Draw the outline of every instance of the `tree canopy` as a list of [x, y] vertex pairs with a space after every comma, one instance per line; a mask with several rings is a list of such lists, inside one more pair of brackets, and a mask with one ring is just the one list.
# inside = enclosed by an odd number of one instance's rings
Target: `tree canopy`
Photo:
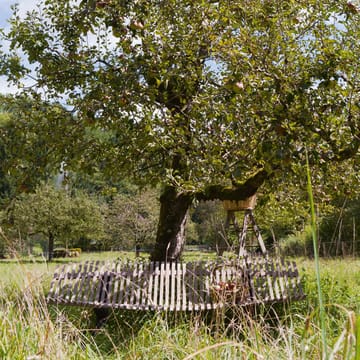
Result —
[[105, 237], [104, 228], [104, 220], [97, 203], [87, 196], [81, 193], [71, 198], [64, 190], [56, 189], [49, 185], [43, 185], [36, 188], [36, 192], [29, 194], [24, 194], [15, 201], [11, 215], [13, 221], [15, 226], [21, 234], [29, 236], [29, 235], [42, 234], [48, 239], [48, 257], [51, 261], [53, 254], [54, 246], [56, 242], [60, 243], [67, 247], [73, 245], [81, 238], [92, 240], [97, 240]]
[[[149, 0], [126, 1], [120, 0], [42, 0], [38, 7], [21, 19], [15, 7], [10, 30], [2, 36], [10, 41], [10, 53], [2, 55], [0, 70], [18, 84], [26, 76], [31, 76], [34, 84], [26, 91], [33, 96], [42, 94], [42, 99], [49, 102], [62, 99], [72, 119], [66, 123], [66, 136], [52, 137], [61, 145], [63, 161], [70, 165], [75, 162], [88, 170], [98, 166], [104, 173], [116, 178], [130, 174], [138, 184], [163, 184], [164, 190], [161, 200], [160, 219], [157, 236], [158, 248], [153, 255], [154, 259], [164, 258], [168, 250], [175, 259], [180, 253], [187, 210], [193, 199], [242, 199], [254, 194], [265, 181], [271, 184], [286, 180], [302, 175], [306, 147], [312, 164], [323, 170], [332, 169], [330, 164], [359, 156], [360, 135], [359, 106], [359, 10], [352, 2], [329, 0], [274, 1], [266, 0], [227, 1]], [[27, 61], [21, 62], [20, 53], [25, 55]], [[50, 128], [53, 121], [51, 116], [47, 118]], [[62, 126], [60, 120], [53, 128]]]

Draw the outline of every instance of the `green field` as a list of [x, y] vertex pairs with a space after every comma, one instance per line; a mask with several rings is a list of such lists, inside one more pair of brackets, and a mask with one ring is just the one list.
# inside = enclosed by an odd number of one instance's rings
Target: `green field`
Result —
[[[260, 308], [250, 317], [236, 308], [226, 313], [186, 314], [174, 314], [116, 311], [103, 329], [95, 331], [92, 309], [47, 306], [44, 299], [55, 267], [68, 259], [49, 264], [27, 258], [23, 264], [15, 260], [0, 262], [0, 359], [227, 359], [322, 359], [321, 333], [319, 326], [316, 281], [313, 261], [306, 259], [296, 259], [303, 279], [307, 296], [307, 300], [287, 305], [280, 305], [270, 308]], [[321, 260], [322, 287], [326, 311], [326, 331], [329, 359], [354, 359], [359, 342], [356, 330], [360, 324], [357, 317], [360, 312], [360, 260], [356, 259]], [[92, 259], [106, 259], [134, 256], [130, 254], [111, 252], [113, 253], [82, 254], [76, 261]], [[187, 253], [185, 259], [199, 258], [199, 254]]]

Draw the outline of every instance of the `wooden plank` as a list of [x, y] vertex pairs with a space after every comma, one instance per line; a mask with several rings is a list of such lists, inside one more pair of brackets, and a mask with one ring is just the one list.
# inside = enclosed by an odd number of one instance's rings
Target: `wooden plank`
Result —
[[267, 285], [266, 270], [266, 265], [264, 259], [252, 259], [252, 263], [253, 271], [252, 277], [256, 284], [255, 289], [256, 302], [262, 302], [267, 301], [265, 300], [269, 298], [269, 293]]
[[60, 267], [58, 267], [55, 271], [54, 277], [53, 279], [50, 287], [50, 291], [48, 296], [51, 301], [57, 302], [59, 301], [61, 285], [64, 279], [64, 275], [65, 267], [64, 265]]
[[78, 266], [77, 271], [78, 277], [77, 275], [76, 279], [72, 281], [74, 281], [74, 284], [71, 293], [71, 297], [69, 301], [70, 304], [74, 304], [76, 303], [76, 299], [78, 295], [80, 286], [81, 283], [83, 278], [83, 274], [82, 270], [84, 265], [80, 263]]
[[143, 309], [148, 310], [150, 305], [151, 305], [152, 300], [151, 295], [152, 297], [152, 292], [153, 286], [152, 288], [153, 278], [153, 262], [148, 262], [145, 264], [146, 278], [146, 284], [144, 284], [143, 304]]
[[175, 265], [176, 271], [176, 311], [180, 311], [181, 309], [182, 291], [181, 292], [182, 286], [182, 272], [181, 263], [177, 262], [176, 263]]
[[100, 261], [95, 261], [97, 262], [94, 262], [92, 271], [88, 282], [89, 284], [88, 291], [85, 295], [86, 300], [85, 301], [86, 303], [91, 305], [95, 305], [95, 301], [97, 290], [99, 283], [98, 279], [99, 275], [99, 271]]
[[272, 280], [274, 291], [276, 301], [277, 300], [281, 300], [282, 296], [281, 297], [279, 282], [282, 275], [281, 269], [279, 269], [278, 264], [276, 261], [271, 261], [270, 263], [270, 267], [272, 271], [273, 282]]
[[146, 286], [145, 282], [146, 282], [144, 271], [144, 266], [143, 262], [139, 262], [138, 265], [138, 272], [137, 287], [135, 295], [136, 297], [136, 301], [138, 305], [138, 309], [143, 309], [143, 302], [142, 300], [144, 296], [144, 286]]
[[199, 264], [198, 262], [194, 262], [193, 265], [193, 287], [192, 291], [193, 297], [192, 295], [193, 310], [198, 311], [199, 309], [200, 296], [199, 291], [199, 283], [198, 268]]
[[129, 309], [136, 309], [137, 304], [136, 301], [137, 301], [136, 296], [137, 289], [138, 269], [138, 262], [133, 262], [132, 265], [133, 270], [131, 271], [132, 275], [130, 285], [130, 292], [129, 305]]
[[93, 281], [93, 291], [89, 297], [90, 304], [92, 302], [95, 306], [99, 306], [100, 305], [100, 301], [99, 300], [101, 291], [104, 285], [102, 278], [102, 276], [104, 272], [104, 266], [103, 262], [97, 262], [97, 264], [95, 274]]
[[114, 286], [113, 287], [113, 292], [112, 299], [111, 303], [113, 308], [114, 308], [118, 307], [119, 301], [119, 288], [120, 284], [121, 268], [121, 262], [117, 261], [115, 262], [114, 271], [115, 273], [113, 279]]
[[211, 277], [212, 275], [210, 270], [209, 272], [209, 266], [208, 264], [204, 264], [203, 271], [204, 271], [203, 278], [203, 287], [204, 295], [205, 309], [208, 310], [212, 309], [213, 308], [212, 304], [211, 291], [212, 281]]
[[181, 267], [182, 275], [181, 273], [182, 285], [182, 310], [184, 311], [188, 309], [187, 304], [187, 291], [186, 287], [187, 275], [187, 264], [185, 263], [181, 263]]
[[174, 311], [176, 306], [175, 302], [176, 296], [176, 289], [175, 285], [176, 281], [176, 263], [172, 261], [171, 263], [171, 267], [170, 271], [171, 275], [170, 282], [171, 280], [170, 297], [170, 304], [169, 309], [170, 311]]
[[160, 264], [159, 262], [155, 262], [154, 267], [154, 284], [153, 301], [152, 308], [153, 310], [157, 310], [159, 307], [159, 287], [160, 269]]
[[291, 291], [288, 287], [288, 269], [289, 271], [288, 263], [287, 265], [284, 261], [284, 259], [277, 259], [277, 263], [279, 267], [280, 267], [282, 272], [282, 276], [279, 279], [280, 290], [281, 294], [281, 298], [284, 300], [288, 298], [291, 293]]
[[[225, 269], [226, 273], [226, 282], [231, 284], [229, 291], [230, 301], [232, 306], [235, 306], [236, 302], [236, 293], [238, 289], [236, 287], [236, 277], [235, 266], [233, 262], [228, 266], [227, 265]], [[234, 285], [234, 288], [231, 289], [231, 286]]]
[[226, 305], [226, 294], [225, 290], [226, 276], [226, 272], [224, 268], [224, 267], [221, 266], [220, 271], [219, 269], [220, 274], [220, 278], [223, 285], [224, 291], [222, 291], [222, 295], [221, 304], [222, 307]]
[[85, 276], [84, 277], [84, 281], [82, 287], [82, 293], [80, 299], [79, 297], [80, 304], [84, 305], [88, 303], [88, 294], [91, 288], [91, 283], [93, 275], [94, 266], [94, 262], [89, 262], [87, 272]]
[[50, 289], [48, 295], [48, 301], [53, 302], [57, 302], [58, 300], [61, 283], [63, 281], [64, 275], [65, 266], [64, 265], [56, 268], [55, 271], [53, 278], [50, 285]]
[[264, 299], [265, 302], [272, 301], [275, 299], [275, 295], [274, 294], [272, 281], [273, 277], [272, 271], [270, 263], [269, 263], [266, 258], [264, 265], [266, 279], [267, 293]]
[[[215, 282], [216, 285], [220, 285], [221, 281], [221, 272], [219, 268], [218, 269], [218, 264], [215, 264], [214, 276]], [[222, 307], [223, 305], [221, 299], [221, 293], [219, 293], [216, 299], [216, 302], [214, 308]]]
[[206, 302], [205, 283], [205, 271], [203, 262], [199, 262], [197, 268], [196, 273], [198, 277], [198, 295], [199, 293], [198, 300], [198, 306], [200, 310], [205, 310], [206, 306]]
[[74, 283], [73, 279], [75, 279], [77, 275], [77, 263], [70, 265], [67, 271], [66, 270], [67, 274], [64, 284], [64, 291], [63, 293], [65, 302], [68, 303], [70, 302], [72, 296], [72, 292]]
[[213, 262], [212, 261], [210, 265], [209, 263], [209, 288], [211, 303], [211, 309], [216, 309], [217, 305], [217, 300], [215, 296], [214, 285], [215, 287], [217, 283], [215, 271], [215, 263]]
[[253, 302], [255, 298], [254, 293], [255, 293], [253, 281], [252, 281], [249, 268], [246, 260], [243, 261], [244, 276], [244, 280], [248, 289], [248, 302], [249, 304]]
[[160, 264], [159, 281], [160, 279], [159, 292], [159, 304], [158, 302], [159, 309], [163, 309], [164, 305], [164, 282], [165, 270], [165, 266], [164, 262], [161, 262]]
[[293, 270], [291, 278], [293, 285], [294, 292], [293, 293], [293, 298], [299, 300], [305, 298], [305, 294], [304, 294], [300, 279], [297, 267], [295, 261], [293, 261], [291, 262]]
[[164, 310], [168, 310], [169, 306], [170, 287], [170, 263], [168, 262], [167, 261], [164, 265], [164, 276], [163, 274], [164, 280]]
[[186, 272], [185, 277], [186, 275], [185, 282], [186, 289], [187, 305], [187, 310], [191, 311], [193, 310], [193, 306], [194, 298], [193, 299], [194, 293], [194, 284], [193, 263], [188, 263], [186, 267]]
[[112, 301], [115, 294], [114, 291], [116, 267], [116, 262], [112, 261], [110, 262], [112, 263], [108, 263], [109, 269], [108, 281], [107, 286], [107, 296], [105, 304], [106, 306], [110, 306], [112, 305]]
[[75, 304], [81, 304], [83, 297], [84, 287], [86, 286], [88, 270], [89, 266], [89, 261], [86, 261], [83, 266], [82, 270], [81, 275], [80, 274], [81, 279], [78, 285], [78, 287], [76, 291], [76, 295], [74, 301]]
[[62, 302], [66, 303], [66, 298], [69, 281], [69, 271], [71, 274], [71, 265], [66, 265], [63, 274], [62, 285], [59, 292], [59, 300]]
[[155, 269], [154, 262], [150, 262], [149, 266], [148, 283], [149, 281], [146, 296], [145, 305], [145, 309], [153, 308], [152, 307], [154, 303], [153, 298], [153, 291], [154, 275]]
[[102, 287], [99, 299], [100, 304], [103, 306], [109, 305], [109, 303], [111, 303], [112, 284], [113, 272], [113, 267], [114, 263], [112, 262], [110, 263], [108, 262], [104, 264], [104, 269], [102, 277], [101, 275]]
[[120, 270], [119, 275], [118, 273], [119, 281], [119, 290], [117, 304], [118, 304], [118, 308], [122, 309], [126, 307], [125, 306], [126, 285], [127, 277], [126, 279], [127, 269], [127, 263], [124, 262], [120, 260], [119, 264]]
[[131, 309], [132, 307], [130, 301], [132, 292], [133, 276], [133, 269], [132, 267], [133, 263], [129, 261], [126, 264], [124, 275], [125, 279], [125, 289], [124, 304], [123, 304], [125, 309]]

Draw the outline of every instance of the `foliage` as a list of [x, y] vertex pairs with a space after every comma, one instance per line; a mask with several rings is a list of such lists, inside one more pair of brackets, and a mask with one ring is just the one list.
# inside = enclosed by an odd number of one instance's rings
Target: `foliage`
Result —
[[226, 214], [222, 207], [221, 202], [217, 201], [209, 201], [205, 202], [199, 202], [196, 206], [192, 214], [191, 218], [195, 225], [195, 228], [197, 232], [200, 244], [204, 244], [209, 245], [214, 248], [221, 243], [224, 237], [225, 231], [224, 227], [225, 223], [225, 218]]
[[[182, 250], [185, 219], [193, 200], [242, 199], [254, 194], [265, 181], [269, 190], [274, 190], [282, 182], [304, 184], [305, 148], [308, 148], [312, 173], [316, 175], [314, 191], [322, 194], [337, 182], [346, 184], [348, 189], [359, 183], [360, 110], [359, 103], [359, 9], [350, 2], [330, 0], [321, 1], [311, 0], [273, 2], [265, 0], [192, 2], [187, 0], [153, 1], [39, 0], [39, 7], [21, 17], [16, 6], [10, 22], [10, 29], [3, 32], [3, 38], [9, 41], [10, 52], [0, 56], [0, 72], [20, 86], [26, 74], [34, 78], [32, 88], [24, 89], [26, 104], [31, 103], [30, 112], [22, 105], [17, 107], [20, 119], [24, 119], [37, 130], [37, 138], [44, 142], [39, 155], [42, 172], [56, 157], [70, 166], [76, 165], [89, 172], [100, 171], [117, 181], [121, 177], [132, 176], [133, 181], [141, 185], [164, 185], [154, 259], [163, 259], [169, 243], [170, 258], [177, 259]], [[52, 105], [60, 99], [66, 102], [67, 108]], [[19, 50], [27, 58], [21, 62]], [[27, 148], [26, 141], [20, 148]]]
[[340, 197], [334, 203], [334, 211], [326, 216], [322, 218], [319, 228], [319, 232], [324, 248], [321, 249], [326, 256], [351, 255], [357, 255], [359, 252], [360, 227], [356, 220], [359, 218], [360, 206], [359, 199], [351, 199]]
[[131, 183], [125, 178], [120, 181], [114, 181], [110, 178], [107, 178], [100, 170], [95, 168], [90, 175], [86, 173], [78, 171], [76, 172], [68, 172], [65, 183], [72, 189], [80, 190], [97, 197], [103, 200], [107, 203], [110, 203], [117, 194], [122, 194], [130, 196], [135, 196], [139, 189], [138, 187]]
[[279, 243], [281, 252], [283, 254], [286, 256], [304, 256], [313, 257], [313, 248], [311, 227], [308, 224], [303, 231], [299, 231], [295, 233], [281, 239]]
[[67, 193], [60, 189], [56, 189], [49, 185], [42, 185], [36, 189], [35, 193], [22, 194], [14, 204], [11, 214], [11, 220], [22, 235], [26, 237], [37, 234], [43, 234], [49, 241], [48, 252], [53, 251], [53, 249], [49, 248], [51, 240], [67, 247], [75, 245], [80, 238], [100, 240], [104, 235], [103, 222], [103, 218], [98, 205], [95, 201], [84, 194], [80, 193], [71, 198]]
[[265, 2], [256, 0], [228, 2], [195, 2], [181, 1], [162, 3], [152, 2], [80, 1], [40, 1], [39, 10], [34, 9], [21, 19], [15, 7], [10, 31], [4, 35], [14, 52], [2, 56], [1, 70], [12, 80], [19, 81], [30, 71], [17, 55], [15, 50], [21, 49], [31, 65], [36, 67], [33, 92], [46, 86], [48, 99], [56, 99], [65, 94], [78, 120], [68, 123], [67, 136], [56, 140], [71, 144], [76, 153], [69, 148], [65, 160], [77, 159], [88, 169], [101, 162], [102, 170], [114, 175], [129, 172], [138, 183], [167, 183], [187, 191], [203, 191], [210, 183], [231, 184], [230, 179], [242, 182], [261, 169], [277, 179], [280, 168], [298, 174], [304, 157], [303, 144], [309, 145], [311, 162], [326, 169], [328, 161], [348, 158], [356, 154], [359, 145], [358, 126], [359, 107], [356, 100], [358, 89], [358, 12], [341, 1]]
[[0, 112], [0, 135], [1, 133], [0, 140], [0, 180], [0, 206], [5, 200], [5, 199], [9, 198], [13, 192], [13, 185], [11, 179], [7, 174], [5, 169], [4, 169], [3, 165], [6, 160], [7, 154], [7, 150], [5, 144], [6, 140], [4, 138], [3, 133], [4, 129], [9, 127], [9, 116], [1, 111]]
[[137, 245], [144, 247], [148, 247], [154, 244], [156, 233], [156, 227], [158, 219], [158, 208], [157, 191], [153, 190], [146, 190], [132, 195], [120, 194], [116, 195], [113, 200], [109, 205], [106, 217], [106, 230], [109, 236], [108, 242], [111, 247], [132, 249]]
[[[12, 199], [22, 192], [29, 192], [34, 191], [37, 185], [44, 181], [49, 181], [53, 174], [59, 171], [63, 157], [61, 149], [55, 139], [58, 137], [64, 138], [69, 130], [68, 125], [71, 118], [59, 104], [50, 104], [46, 103], [39, 98], [33, 98], [31, 99], [27, 96], [20, 96], [16, 98], [0, 96], [0, 117], [7, 120], [0, 122], [0, 174], [7, 175], [0, 180], [7, 181], [8, 190], [4, 190], [4, 197]], [[52, 118], [52, 122], [47, 120]]]

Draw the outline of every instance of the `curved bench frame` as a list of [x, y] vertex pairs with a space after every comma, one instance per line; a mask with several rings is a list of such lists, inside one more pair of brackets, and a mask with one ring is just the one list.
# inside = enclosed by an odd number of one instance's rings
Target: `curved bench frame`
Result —
[[248, 257], [219, 262], [215, 261], [185, 263], [181, 262], [116, 261], [76, 263], [65, 265], [57, 269], [53, 278], [47, 299], [49, 303], [106, 308], [138, 310], [179, 311], [193, 311], [217, 309], [225, 306], [236, 305], [241, 306], [299, 300], [305, 298], [295, 262], [265, 257]]

